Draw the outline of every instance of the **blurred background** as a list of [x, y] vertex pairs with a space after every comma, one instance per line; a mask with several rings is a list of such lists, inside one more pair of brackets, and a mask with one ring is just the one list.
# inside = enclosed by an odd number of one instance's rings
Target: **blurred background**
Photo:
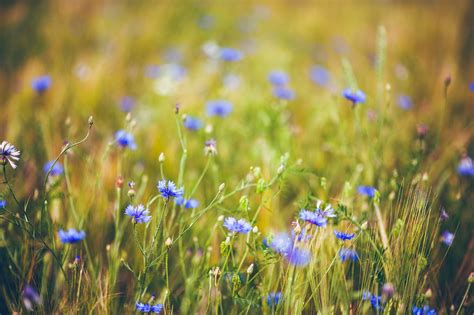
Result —
[[[466, 278], [473, 267], [473, 182], [459, 177], [456, 168], [462, 156], [474, 156], [474, 92], [469, 87], [474, 78], [474, 1], [119, 1], [16, 1], [0, 0], [0, 135], [22, 151], [21, 165], [15, 175], [15, 185], [23, 199], [31, 196], [43, 179], [43, 164], [58, 154], [64, 142], [79, 139], [86, 132], [88, 115], [94, 115], [94, 132], [86, 147], [75, 151], [71, 164], [73, 185], [81, 202], [78, 210], [88, 214], [90, 209], [108, 209], [113, 199], [113, 186], [117, 175], [116, 156], [104, 158], [116, 130], [124, 128], [129, 111], [137, 123], [135, 135], [139, 149], [129, 154], [123, 174], [128, 181], [147, 172], [154, 180], [159, 171], [157, 160], [160, 152], [165, 152], [167, 173], [176, 178], [179, 149], [172, 113], [178, 102], [183, 113], [199, 117], [212, 126], [219, 145], [218, 163], [224, 170], [214, 182], [237, 182], [252, 164], [276, 165], [281, 154], [289, 151], [294, 158], [301, 158], [312, 173], [328, 179], [327, 195], [337, 195], [345, 181], [356, 176], [363, 182], [375, 185], [388, 196], [390, 179], [397, 176], [409, 179], [424, 175], [438, 197], [439, 206], [445, 207], [451, 217], [445, 228], [458, 232], [453, 247], [438, 270], [438, 283], [432, 285], [440, 307], [460, 300], [465, 289]], [[351, 64], [357, 84], [368, 96], [360, 119], [375, 126], [383, 102], [388, 129], [368, 128], [363, 140], [353, 135], [352, 110], [340, 93], [348, 85], [346, 62]], [[288, 72], [295, 97], [285, 105], [291, 114], [280, 119], [270, 111], [275, 100], [266, 76], [272, 69]], [[233, 116], [224, 122], [204, 117], [205, 102], [211, 99], [228, 99], [234, 104]], [[386, 44], [384, 73], [375, 73], [378, 33], [384, 29]], [[241, 61], [222, 64], [216, 54], [222, 46], [238, 49], [244, 56]], [[292, 203], [313, 180], [310, 176], [307, 182], [288, 187], [283, 202]], [[52, 82], [47, 92], [39, 93], [32, 88], [32, 79], [48, 74]], [[88, 193], [98, 169], [104, 186], [103, 197], [92, 196]], [[207, 136], [203, 130], [197, 136], [199, 141], [189, 141], [190, 151], [199, 152]], [[192, 170], [205, 163], [205, 158], [190, 158], [190, 177], [199, 175]], [[282, 211], [281, 226], [285, 225], [294, 213]], [[96, 217], [89, 230], [100, 230], [100, 220]], [[418, 146], [420, 137], [425, 142], [420, 155]], [[446, 85], [449, 99], [445, 103]]]

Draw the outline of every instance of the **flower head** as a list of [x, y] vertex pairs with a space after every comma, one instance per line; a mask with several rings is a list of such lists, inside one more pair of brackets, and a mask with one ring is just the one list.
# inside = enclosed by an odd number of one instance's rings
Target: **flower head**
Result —
[[310, 70], [310, 77], [312, 81], [316, 84], [320, 86], [325, 86], [329, 83], [330, 79], [330, 75], [328, 71], [323, 67], [318, 65], [314, 65]]
[[445, 209], [443, 207], [440, 212], [440, 213], [439, 217], [441, 221], [446, 221], [449, 217], [449, 216]]
[[[52, 160], [44, 164], [43, 169], [43, 170], [46, 175], [51, 168], [50, 175], [53, 176], [58, 176], [63, 174], [64, 172], [63, 166], [58, 162], [55, 163], [54, 162], [56, 161]], [[54, 167], [53, 164], [53, 162], [54, 163]]]
[[5, 208], [7, 204], [6, 200], [0, 199], [0, 209], [1, 209]]
[[323, 216], [319, 215], [318, 213], [314, 212], [304, 209], [300, 210], [299, 218], [302, 220], [310, 223], [315, 225], [319, 227], [325, 227], [327, 223], [327, 219]]
[[358, 103], [365, 103], [366, 99], [366, 97], [365, 93], [360, 90], [356, 90], [356, 91], [349, 89], [345, 89], [342, 94], [346, 99], [352, 102], [354, 106]]
[[308, 264], [311, 260], [311, 252], [307, 249], [298, 247], [297, 244], [301, 241], [293, 236], [291, 236], [287, 233], [283, 232], [284, 233], [279, 233], [274, 236], [268, 246], [277, 253], [281, 255], [291, 264], [297, 266], [303, 266]]
[[208, 116], [217, 116], [223, 118], [228, 116], [233, 110], [233, 106], [231, 102], [224, 100], [211, 100], [206, 103], [206, 112]]
[[217, 144], [215, 139], [210, 139], [205, 142], [205, 148], [204, 150], [206, 155], [217, 155]]
[[375, 196], [376, 189], [374, 187], [370, 186], [359, 186], [357, 187], [357, 191], [360, 195], [364, 195], [369, 197], [372, 198]]
[[435, 315], [438, 313], [433, 309], [432, 309], [427, 305], [422, 306], [424, 307], [420, 307], [414, 306], [412, 310], [412, 314], [415, 315]]
[[293, 90], [290, 88], [282, 86], [276, 86], [273, 90], [273, 96], [275, 96], [277, 98], [284, 100], [292, 100], [295, 98], [295, 94]]
[[278, 305], [282, 298], [282, 296], [281, 292], [271, 292], [273, 293], [269, 293], [267, 297], [266, 302], [269, 307], [275, 307]]
[[284, 233], [279, 233], [274, 236], [269, 244], [269, 247], [279, 254], [285, 254], [289, 252], [290, 252], [293, 247], [293, 239], [287, 234], [289, 233], [282, 232]]
[[120, 109], [124, 112], [130, 112], [133, 108], [134, 107], [136, 102], [134, 98], [130, 96], [125, 96], [121, 98], [119, 102]]
[[337, 216], [335, 215], [333, 207], [329, 204], [328, 203], [324, 209], [322, 209], [321, 204], [322, 206], [322, 201], [320, 200], [319, 199], [316, 205], [316, 209], [315, 212], [320, 216], [326, 218], [333, 218]]
[[11, 144], [6, 141], [3, 141], [0, 145], [0, 164], [4, 165], [8, 162], [14, 170], [17, 166], [14, 162], [19, 160], [20, 152]]
[[471, 158], [467, 156], [466, 156], [462, 158], [458, 166], [458, 173], [462, 176], [474, 176], [474, 164]]
[[30, 285], [28, 283], [24, 288], [22, 292], [22, 297], [23, 303], [25, 307], [28, 311], [33, 311], [34, 305], [41, 305], [42, 301], [40, 296], [37, 290]]
[[219, 52], [219, 56], [221, 60], [229, 62], [233, 62], [240, 61], [243, 57], [243, 53], [240, 51], [232, 48], [224, 47], [225, 48], [221, 48]]
[[198, 201], [195, 199], [184, 199], [181, 195], [179, 198], [178, 196], [175, 200], [176, 205], [183, 206], [187, 209], [193, 209], [199, 206], [199, 201]]
[[296, 247], [294, 247], [291, 251], [286, 253], [287, 254], [283, 257], [291, 264], [297, 266], [304, 266], [308, 264], [311, 260], [311, 253], [308, 249]]
[[151, 216], [149, 214], [149, 210], [145, 208], [141, 203], [140, 205], [139, 205], [135, 207], [131, 205], [128, 206], [125, 211], [125, 214], [133, 218], [134, 222], [137, 223], [146, 223], [150, 221], [151, 220]]
[[355, 235], [354, 233], [346, 233], [334, 230], [334, 233], [337, 238], [342, 240], [343, 241], [354, 239]]
[[200, 119], [190, 116], [186, 116], [183, 123], [185, 127], [189, 130], [194, 131], [201, 129], [203, 125], [202, 121]]
[[471, 82], [469, 86], [470, 91], [473, 92], [474, 92], [474, 82]]
[[115, 133], [115, 140], [120, 147], [125, 148], [131, 148], [129, 149], [134, 150], [137, 148], [134, 137], [131, 133], [127, 132], [124, 130], [120, 130]]
[[228, 230], [232, 232], [237, 233], [247, 234], [252, 228], [251, 224], [244, 219], [240, 219], [238, 220], [233, 217], [227, 217], [224, 221], [224, 227], [228, 229]]
[[454, 239], [454, 234], [446, 230], [446, 231], [443, 232], [441, 236], [441, 240], [445, 245], [450, 246], [451, 246]]
[[177, 188], [174, 182], [171, 181], [161, 180], [158, 183], [157, 187], [162, 197], [166, 199], [173, 198], [181, 197], [183, 195], [184, 191], [183, 187]]
[[289, 81], [288, 75], [284, 72], [282, 71], [277, 70], [270, 72], [268, 76], [268, 79], [271, 84], [277, 86], [281, 86], [287, 84]]
[[341, 261], [344, 262], [348, 260], [357, 261], [358, 259], [358, 255], [356, 251], [352, 249], [348, 248], [341, 248], [338, 253], [339, 256]]
[[48, 75], [45, 75], [34, 78], [33, 81], [32, 79], [31, 85], [33, 89], [34, 90], [38, 93], [42, 93], [49, 89], [52, 84], [52, 80], [50, 76]]
[[72, 244], [77, 243], [85, 238], [86, 235], [84, 231], [78, 231], [74, 229], [70, 229], [66, 231], [65, 231], [61, 229], [58, 231], [58, 235], [60, 239], [63, 244]]
[[413, 103], [410, 96], [404, 95], [400, 95], [398, 98], [398, 102], [397, 102], [399, 107], [405, 110], [409, 110], [413, 105]]

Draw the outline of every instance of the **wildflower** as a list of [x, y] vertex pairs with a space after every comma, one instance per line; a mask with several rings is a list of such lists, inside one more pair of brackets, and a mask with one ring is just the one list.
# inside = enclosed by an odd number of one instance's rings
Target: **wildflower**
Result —
[[372, 296], [371, 292], [367, 291], [363, 291], [362, 294], [362, 300], [369, 300]]
[[273, 89], [273, 96], [275, 96], [277, 98], [284, 100], [292, 100], [295, 98], [295, 94], [293, 90], [290, 88], [282, 86], [278, 86]]
[[473, 91], [474, 93], [474, 82], [471, 82], [469, 86], [469, 87], [472, 93]]
[[310, 70], [310, 77], [312, 81], [316, 84], [320, 86], [324, 86], [328, 84], [330, 80], [330, 75], [328, 71], [323, 67], [318, 65], [314, 65]]
[[63, 166], [58, 162], [55, 163], [53, 167], [54, 160], [51, 160], [44, 164], [43, 170], [46, 175], [51, 168], [51, 170], [49, 174], [52, 176], [58, 176], [63, 174], [64, 172]]
[[382, 309], [381, 300], [381, 296], [372, 295], [372, 297], [370, 299], [371, 304], [374, 309], [376, 310], [380, 310]]
[[356, 91], [349, 89], [345, 89], [342, 94], [345, 98], [353, 103], [353, 107], [354, 106], [358, 103], [365, 103], [366, 99], [366, 97], [365, 93], [360, 90], [356, 90]]
[[5, 208], [7, 204], [6, 200], [0, 200], [0, 209], [1, 209]]
[[247, 234], [252, 228], [251, 224], [244, 219], [240, 219], [238, 220], [232, 217], [227, 217], [229, 218], [226, 218], [223, 225], [230, 231], [236, 233], [238, 233]]
[[[271, 242], [267, 245], [277, 253], [281, 255], [291, 264], [297, 266], [303, 266], [308, 264], [311, 260], [311, 253], [309, 250], [295, 246], [297, 241], [294, 237], [290, 237], [287, 233], [279, 233], [273, 237]], [[264, 243], [267, 243], [266, 239]]]
[[325, 227], [327, 223], [327, 219], [324, 217], [319, 215], [315, 212], [309, 211], [305, 209], [300, 210], [299, 218], [302, 220], [310, 223], [315, 225], [319, 227]]
[[38, 93], [42, 93], [49, 89], [52, 83], [52, 80], [50, 76], [48, 75], [45, 75], [34, 78], [33, 81], [32, 79], [31, 85], [33, 89], [34, 90]]
[[3, 141], [0, 145], [0, 164], [5, 166], [8, 160], [8, 162], [14, 170], [18, 166], [14, 163], [19, 160], [20, 152], [13, 145], [6, 141]]
[[219, 52], [219, 56], [221, 60], [229, 62], [233, 62], [240, 61], [243, 57], [243, 53], [240, 51], [232, 48], [224, 47], [225, 48], [221, 48]]
[[277, 86], [282, 86], [288, 83], [289, 81], [288, 75], [284, 72], [282, 71], [277, 70], [270, 72], [268, 76], [268, 79], [271, 84]]
[[[293, 241], [291, 237], [286, 233], [278, 233], [273, 237], [271, 241], [268, 245], [269, 247], [279, 254], [284, 254], [292, 250], [293, 245]], [[267, 242], [265, 239], [265, 243]]]
[[183, 123], [186, 128], [190, 130], [195, 131], [201, 129], [203, 125], [202, 121], [200, 119], [190, 116], [186, 116]]
[[462, 158], [458, 166], [458, 173], [462, 176], [474, 176], [474, 164], [471, 158], [467, 156], [466, 156]]
[[357, 190], [360, 195], [364, 195], [369, 197], [372, 198], [375, 196], [376, 189], [374, 187], [370, 186], [359, 186], [358, 185]]
[[233, 110], [233, 106], [231, 102], [224, 100], [211, 100], [206, 103], [206, 112], [208, 116], [218, 116], [222, 118], [227, 117]]
[[454, 234], [446, 230], [446, 231], [443, 232], [441, 236], [441, 240], [445, 245], [450, 246], [451, 246], [454, 239]]
[[166, 199], [173, 198], [181, 197], [183, 195], [184, 191], [183, 187], [179, 188], [176, 187], [175, 183], [171, 181], [161, 180], [158, 183], [157, 187], [162, 197]]
[[425, 138], [428, 133], [429, 129], [427, 125], [422, 123], [416, 125], [416, 129], [418, 137], [422, 139], [423, 138]]
[[421, 307], [414, 306], [412, 310], [412, 314], [415, 315], [435, 315], [437, 314], [435, 310], [430, 308], [428, 305], [423, 305], [425, 306]]
[[199, 206], [199, 201], [198, 201], [195, 199], [184, 199], [181, 195], [179, 198], [178, 196], [175, 200], [176, 205], [183, 206], [187, 209], [193, 209]]
[[120, 130], [115, 133], [115, 140], [120, 147], [125, 148], [131, 148], [129, 149], [134, 150], [137, 148], [134, 137], [131, 133], [127, 132], [124, 130]]
[[267, 297], [266, 302], [269, 307], [275, 307], [278, 305], [282, 298], [282, 296], [281, 292], [271, 292], [273, 293], [269, 293]]
[[217, 155], [217, 151], [216, 140], [212, 139], [210, 139], [205, 142], [205, 147], [204, 152], [205, 150], [205, 155]]
[[445, 209], [443, 207], [440, 212], [440, 213], [439, 217], [441, 221], [446, 221], [449, 217], [449, 216]]
[[298, 266], [303, 266], [308, 264], [311, 260], [311, 253], [309, 250], [302, 248], [294, 247], [291, 251], [287, 253], [284, 257], [287, 261], [293, 265]]
[[119, 104], [120, 107], [123, 112], [130, 112], [134, 106], [136, 102], [134, 98], [129, 96], [125, 96], [120, 99]]
[[321, 199], [320, 201], [319, 199], [316, 205], [316, 210], [315, 212], [320, 216], [326, 218], [332, 218], [336, 217], [336, 214], [334, 212], [334, 210], [330, 204], [327, 205], [324, 209], [324, 211], [321, 207], [322, 203]]
[[394, 295], [395, 291], [394, 285], [391, 283], [388, 282], [384, 284], [382, 288], [382, 294], [386, 297], [390, 298], [391, 297]]
[[24, 288], [22, 292], [22, 297], [23, 303], [25, 307], [28, 311], [33, 311], [33, 308], [35, 304], [37, 305], [41, 305], [42, 301], [40, 296], [36, 289], [35, 289], [31, 286], [28, 283]]
[[138, 312], [147, 313], [153, 313], [158, 314], [162, 312], [163, 306], [164, 305], [160, 304], [151, 305], [147, 303], [144, 303], [136, 302], [136, 309]]
[[350, 240], [354, 238], [355, 236], [355, 234], [353, 233], [348, 234], [348, 233], [341, 232], [334, 230], [334, 233], [337, 238], [342, 240], [343, 241]]
[[134, 207], [131, 205], [128, 206], [125, 211], [125, 214], [133, 218], [134, 223], [146, 223], [150, 221], [151, 220], [151, 216], [149, 216], [149, 210], [145, 208], [142, 204], [138, 205], [138, 206]]
[[74, 229], [69, 229], [67, 232], [61, 229], [58, 231], [58, 235], [60, 239], [63, 244], [72, 244], [77, 243], [85, 238], [86, 235], [84, 231], [78, 231]]
[[404, 95], [400, 95], [398, 98], [398, 102], [397, 102], [399, 107], [405, 110], [409, 110], [413, 105], [412, 101], [410, 97], [411, 96]]
[[356, 251], [352, 249], [346, 248], [341, 248], [338, 253], [339, 256], [341, 261], [344, 262], [348, 260], [357, 261], [358, 259], [358, 255]]

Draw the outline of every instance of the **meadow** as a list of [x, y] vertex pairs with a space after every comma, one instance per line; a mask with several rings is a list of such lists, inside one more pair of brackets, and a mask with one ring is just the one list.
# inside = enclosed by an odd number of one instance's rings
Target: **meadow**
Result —
[[474, 2], [343, 1], [335, 2], [297, 1], [29, 1], [0, 1], [0, 166], [3, 178], [0, 188], [0, 314], [473, 314], [474, 251], [473, 214], [474, 192]]

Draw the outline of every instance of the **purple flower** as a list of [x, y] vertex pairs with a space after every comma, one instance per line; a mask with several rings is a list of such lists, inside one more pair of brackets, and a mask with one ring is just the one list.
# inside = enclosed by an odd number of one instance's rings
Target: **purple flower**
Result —
[[18, 166], [14, 163], [16, 163], [15, 161], [19, 161], [20, 151], [15, 148], [16, 147], [6, 141], [3, 141], [0, 145], [0, 164], [4, 165], [8, 162], [14, 170]]
[[243, 57], [243, 53], [240, 51], [232, 48], [224, 47], [225, 48], [221, 48], [220, 51], [219, 55], [221, 60], [229, 62], [233, 62], [240, 61]]
[[42, 93], [49, 89], [52, 84], [52, 80], [50, 76], [48, 75], [42, 75], [44, 76], [40, 76], [33, 79], [31, 83], [32, 88], [38, 93]]
[[352, 249], [348, 248], [341, 248], [338, 253], [339, 256], [341, 261], [344, 262], [348, 260], [357, 261], [358, 259], [358, 255], [356, 251]]
[[184, 199], [182, 196], [175, 199], [175, 201], [176, 205], [183, 206], [187, 209], [193, 209], [199, 206], [199, 201], [198, 201], [195, 199]]
[[22, 297], [23, 303], [25, 307], [28, 311], [33, 311], [34, 307], [34, 305], [41, 305], [42, 301], [38, 291], [28, 284], [26, 284], [22, 292]]
[[329, 83], [330, 79], [330, 75], [328, 71], [323, 67], [319, 65], [314, 65], [310, 70], [310, 77], [312, 81], [316, 84], [320, 86], [325, 86]]
[[349, 89], [345, 89], [342, 94], [346, 99], [352, 102], [354, 106], [358, 103], [365, 103], [366, 99], [366, 97], [365, 93], [360, 90], [356, 90], [356, 91]]
[[291, 251], [286, 253], [284, 257], [289, 263], [295, 266], [304, 266], [308, 264], [311, 260], [311, 253], [308, 249], [302, 248], [294, 247]]
[[369, 197], [372, 198], [375, 196], [376, 189], [374, 187], [370, 186], [359, 186], [358, 185], [357, 190], [360, 195], [364, 195]]
[[458, 173], [462, 176], [474, 176], [474, 164], [471, 158], [467, 156], [466, 156], [462, 158], [458, 166]]
[[450, 246], [451, 246], [454, 239], [454, 234], [446, 230], [446, 231], [443, 232], [441, 236], [441, 240], [445, 245]]
[[278, 305], [282, 298], [282, 296], [281, 292], [274, 292], [268, 294], [266, 302], [269, 307], [274, 307]]
[[270, 242], [269, 246], [272, 250], [281, 255], [291, 264], [297, 266], [303, 266], [308, 264], [311, 260], [311, 253], [308, 249], [302, 248], [295, 246], [298, 241], [294, 237], [290, 237], [288, 233], [283, 232], [275, 235]]
[[440, 216], [439, 217], [441, 221], [446, 221], [449, 217], [449, 216], [445, 209], [443, 207], [440, 212]]
[[123, 112], [130, 112], [134, 106], [135, 104], [135, 100], [133, 97], [127, 96], [125, 96], [120, 99], [119, 104], [120, 107]]
[[471, 82], [469, 88], [471, 92], [474, 92], [474, 82]]
[[314, 212], [304, 209], [300, 210], [299, 218], [304, 221], [315, 225], [319, 227], [325, 227], [327, 223], [327, 219], [323, 216], [319, 215], [318, 213]]
[[290, 251], [293, 247], [293, 243], [294, 243], [293, 239], [286, 233], [282, 232], [284, 233], [279, 233], [274, 236], [271, 241], [269, 245], [269, 247], [279, 254], [285, 254]]
[[270, 72], [268, 76], [268, 79], [271, 84], [277, 86], [282, 86], [288, 83], [289, 81], [288, 75], [284, 72], [282, 71], [277, 70]]
[[197, 118], [190, 116], [186, 116], [186, 117], [183, 123], [186, 128], [190, 130], [195, 131], [201, 129], [203, 124], [201, 120]]
[[405, 110], [409, 110], [413, 105], [412, 101], [410, 97], [411, 96], [404, 95], [400, 95], [398, 98], [398, 102], [397, 102], [399, 107]]
[[129, 133], [124, 130], [120, 130], [115, 133], [115, 140], [118, 145], [122, 148], [129, 148], [132, 150], [136, 150], [137, 147], [135, 141], [134, 136], [130, 133]]
[[184, 191], [183, 187], [177, 188], [174, 182], [171, 181], [161, 180], [158, 183], [157, 187], [162, 197], [166, 199], [173, 198], [181, 197], [183, 195]]
[[[44, 164], [43, 169], [44, 173], [47, 174], [50, 169], [51, 169], [50, 174], [52, 176], [58, 176], [63, 174], [64, 172], [63, 166], [58, 162], [55, 163], [53, 167], [54, 160], [51, 160]], [[52, 170], [51, 168], [52, 167]]]
[[292, 100], [295, 98], [295, 94], [293, 90], [290, 88], [282, 86], [276, 86], [273, 90], [273, 96], [275, 96], [277, 98], [284, 100]]
[[225, 219], [223, 226], [232, 232], [237, 233], [247, 234], [252, 228], [251, 224], [244, 219], [240, 219], [238, 220], [233, 217], [229, 217]]
[[74, 229], [69, 229], [67, 232], [61, 229], [58, 231], [58, 235], [60, 239], [63, 244], [72, 244], [77, 243], [84, 239], [86, 235], [84, 231], [78, 231]]
[[347, 233], [341, 232], [334, 230], [334, 233], [337, 238], [342, 240], [343, 241], [354, 239], [355, 235], [354, 233]]
[[228, 116], [233, 110], [233, 106], [231, 102], [224, 100], [211, 100], [213, 101], [208, 101], [206, 104], [206, 112], [208, 116], [216, 116], [221, 117], [223, 118]]
[[6, 207], [7, 203], [7, 201], [2, 199], [0, 199], [0, 209], [2, 209]]
[[150, 221], [151, 220], [151, 216], [149, 216], [149, 210], [144, 207], [145, 206], [141, 205], [141, 204], [135, 207], [131, 205], [128, 206], [125, 211], [125, 214], [133, 218], [134, 223], [146, 223]]

